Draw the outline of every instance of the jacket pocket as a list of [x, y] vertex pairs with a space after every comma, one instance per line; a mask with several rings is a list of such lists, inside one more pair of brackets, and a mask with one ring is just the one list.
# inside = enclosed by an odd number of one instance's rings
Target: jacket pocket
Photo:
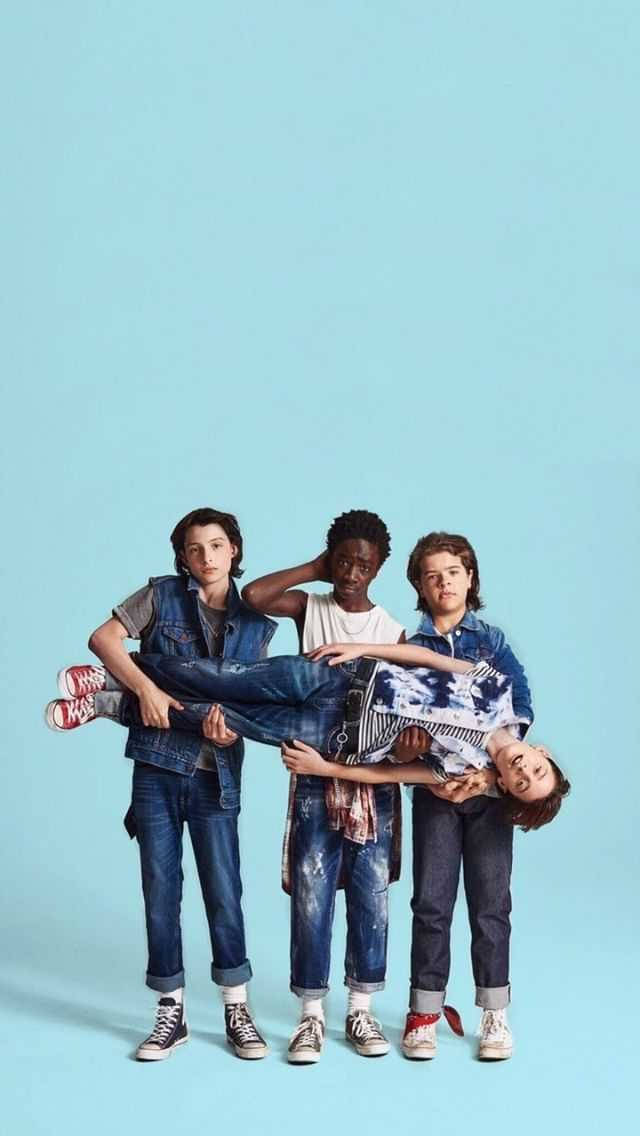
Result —
[[202, 638], [201, 633], [188, 625], [173, 623], [163, 623], [159, 625], [159, 630], [162, 635], [165, 648], [161, 653], [169, 655], [196, 656], [200, 653], [198, 647]]

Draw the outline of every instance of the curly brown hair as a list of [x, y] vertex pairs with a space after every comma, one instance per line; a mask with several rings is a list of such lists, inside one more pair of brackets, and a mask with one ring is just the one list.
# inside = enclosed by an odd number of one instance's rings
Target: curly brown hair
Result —
[[553, 790], [545, 798], [530, 802], [524, 802], [509, 793], [503, 793], [504, 818], [507, 822], [515, 826], [520, 826], [523, 831], [535, 830], [552, 821], [557, 815], [561, 807], [563, 799], [567, 796], [571, 788], [570, 782], [564, 775], [556, 763], [549, 757], [550, 762], [556, 774], [556, 783]]
[[407, 568], [407, 578], [418, 594], [417, 611], [430, 612], [428, 607], [420, 592], [420, 580], [422, 559], [427, 555], [445, 551], [459, 557], [467, 572], [472, 573], [472, 581], [467, 595], [466, 604], [467, 608], [476, 611], [485, 606], [479, 594], [480, 582], [478, 564], [475, 552], [469, 541], [462, 535], [443, 532], [433, 532], [419, 539], [410, 555]]

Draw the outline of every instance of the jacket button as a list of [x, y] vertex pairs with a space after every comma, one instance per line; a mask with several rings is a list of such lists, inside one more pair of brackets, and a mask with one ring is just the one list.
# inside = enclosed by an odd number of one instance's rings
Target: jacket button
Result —
[[455, 634], [458, 638], [461, 634], [460, 630], [457, 630]]

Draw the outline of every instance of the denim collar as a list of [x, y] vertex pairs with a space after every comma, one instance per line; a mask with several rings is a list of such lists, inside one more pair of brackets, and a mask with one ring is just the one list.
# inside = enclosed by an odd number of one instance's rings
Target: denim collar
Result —
[[[234, 630], [234, 620], [239, 614], [241, 610], [242, 604], [237, 587], [231, 578], [227, 597], [226, 618], [227, 626], [229, 630]], [[198, 592], [200, 586], [197, 580], [193, 576], [189, 575], [187, 583], [187, 590], [190, 592]]]
[[[423, 613], [416, 633], [428, 636], [437, 637], [443, 634], [435, 628], [432, 617], [428, 612]], [[480, 627], [480, 622], [476, 616], [472, 611], [467, 610], [456, 628], [451, 628], [450, 630], [461, 628], [472, 631], [478, 631]]]

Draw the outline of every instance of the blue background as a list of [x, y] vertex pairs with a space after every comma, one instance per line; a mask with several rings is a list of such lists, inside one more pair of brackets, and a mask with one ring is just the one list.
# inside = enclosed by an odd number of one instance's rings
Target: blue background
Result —
[[[445, 3], [40, 3], [24, 0], [7, 10], [2, 55], [5, 417], [5, 824], [2, 987], [3, 1119], [17, 1133], [145, 1131], [375, 1132], [599, 1129], [629, 1117], [637, 1039], [634, 883], [637, 839], [636, 613], [638, 534], [630, 503], [638, 482], [634, 380], [638, 370], [638, 7], [633, 2]], [[494, 1067], [473, 1062], [473, 1045], [444, 1032], [436, 1062], [418, 1065], [402, 1060], [397, 1046], [407, 1001], [410, 864], [393, 890], [388, 988], [374, 1004], [395, 1045], [384, 1062], [359, 1060], [340, 1040], [345, 998], [342, 982], [343, 906], [338, 904], [326, 1053], [316, 1068], [290, 1069], [283, 1056], [297, 1006], [288, 991], [287, 900], [279, 891], [279, 860], [287, 781], [275, 752], [252, 745], [246, 764], [242, 836], [254, 1007], [273, 1047], [271, 1058], [248, 1066], [226, 1051], [218, 995], [209, 982], [207, 932], [189, 848], [184, 913], [191, 1044], [162, 1066], [142, 1067], [127, 1059], [150, 1024], [154, 996], [142, 986], [145, 954], [136, 852], [120, 827], [131, 778], [117, 729], [103, 722], [64, 738], [45, 731], [40, 708], [54, 693], [57, 666], [86, 658], [86, 634], [149, 575], [172, 570], [167, 534], [183, 512], [206, 503], [237, 512], [245, 533], [247, 578], [316, 555], [332, 517], [347, 508], [370, 507], [390, 524], [394, 549], [375, 586], [375, 598], [412, 629], [414, 596], [403, 575], [416, 537], [439, 526], [468, 534], [478, 551], [488, 618], [506, 629], [533, 682], [540, 739], [552, 744], [575, 784], [559, 821], [539, 834], [518, 835], [514, 881], [513, 990], [514, 1060]], [[450, 999], [476, 1028], [463, 902], [456, 921]], [[295, 650], [293, 630], [282, 625], [273, 650]]]

